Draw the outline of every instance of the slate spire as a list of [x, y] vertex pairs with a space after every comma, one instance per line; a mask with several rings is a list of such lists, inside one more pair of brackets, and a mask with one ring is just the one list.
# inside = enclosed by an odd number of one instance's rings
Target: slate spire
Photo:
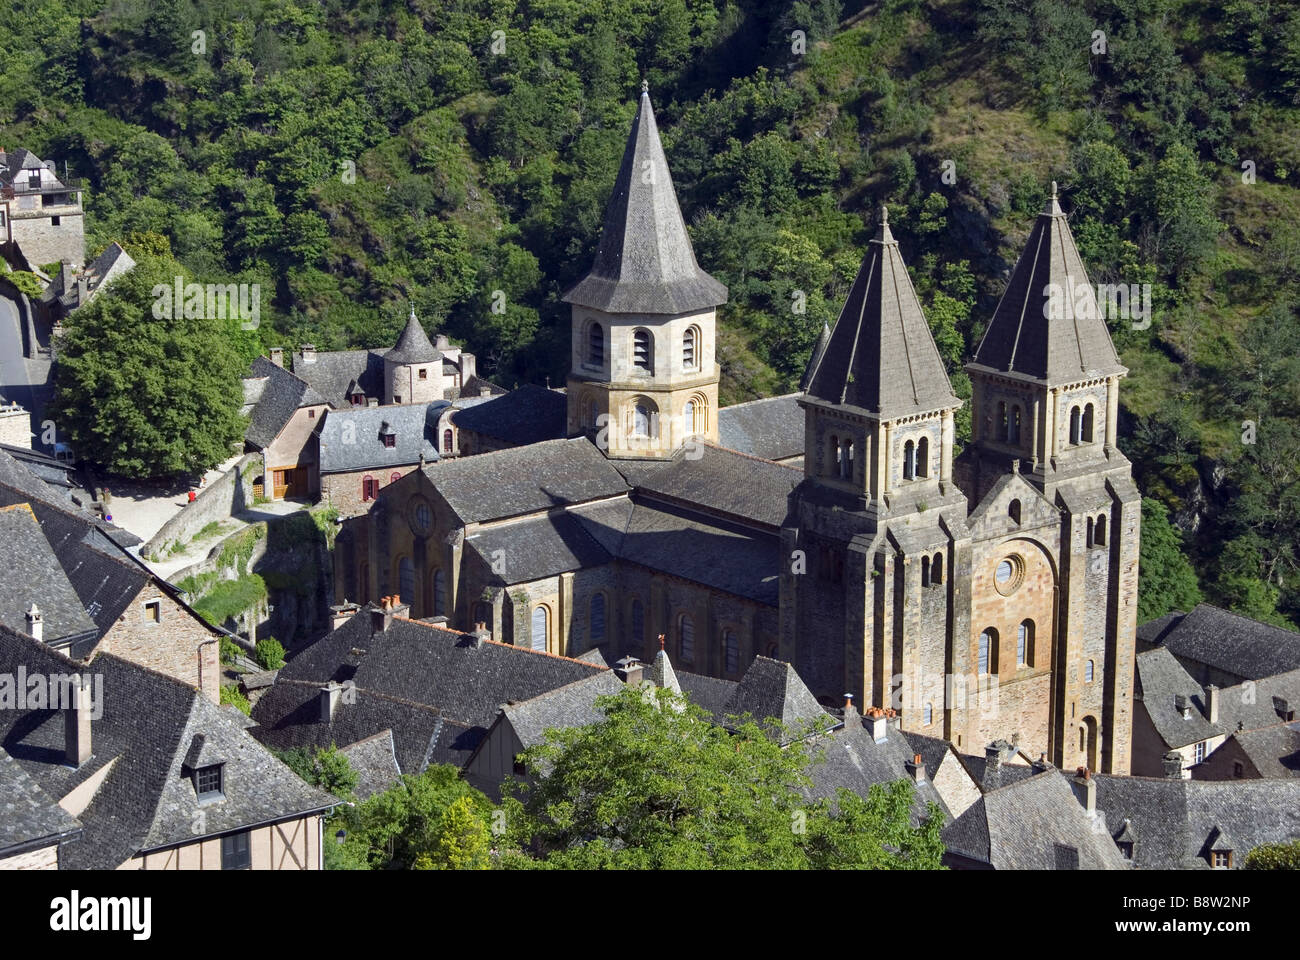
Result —
[[563, 301], [612, 313], [674, 314], [710, 309], [726, 302], [727, 288], [698, 267], [676, 197], [654, 117], [647, 86], [644, 82], [640, 101], [606, 213], [605, 224], [592, 267], [585, 277], [565, 294]]
[[418, 319], [412, 305], [407, 323], [396, 345], [385, 354], [385, 359], [400, 364], [427, 363], [439, 359], [441, 355], [430, 341]]
[[882, 419], [892, 419], [959, 406], [888, 222], [887, 210], [882, 207], [879, 226], [828, 340], [814, 353], [814, 364], [808, 376], [807, 395], [832, 403], [852, 405], [872, 413]]
[[1071, 233], [1057, 197], [1057, 185], [1053, 181], [1051, 197], [1036, 222], [970, 366], [1020, 374], [1048, 383], [1060, 383], [1124, 372]]

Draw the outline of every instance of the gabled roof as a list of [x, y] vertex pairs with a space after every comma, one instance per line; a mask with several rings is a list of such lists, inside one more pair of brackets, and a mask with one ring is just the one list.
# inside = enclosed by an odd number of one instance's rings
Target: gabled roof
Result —
[[658, 132], [648, 92], [644, 88], [627, 142], [623, 159], [607, 208], [604, 228], [590, 272], [564, 295], [563, 301], [612, 313], [677, 314], [710, 309], [727, 301], [726, 287], [699, 268], [679, 207]]
[[[417, 464], [422, 454], [427, 462], [437, 461], [439, 456], [432, 430], [441, 412], [451, 405], [448, 401], [441, 400], [428, 403], [346, 408], [328, 411], [318, 429], [320, 470], [323, 475]], [[381, 429], [385, 422], [395, 437], [395, 444], [389, 448], [381, 440]]]
[[424, 473], [463, 524], [517, 516], [562, 505], [585, 502], [626, 493], [629, 486], [610, 462], [584, 437], [559, 439], [431, 464]]
[[518, 446], [549, 440], [564, 438], [567, 430], [567, 397], [562, 393], [527, 383], [512, 391], [457, 411], [452, 416], [452, 421], [458, 429], [476, 433]]
[[804, 428], [805, 416], [797, 401], [800, 394], [788, 394], [723, 407], [718, 412], [719, 443], [722, 447], [758, 458], [776, 461], [802, 456], [804, 452]]
[[1204, 665], [1244, 679], [1257, 680], [1300, 668], [1300, 633], [1276, 627], [1206, 604], [1199, 604], [1187, 615], [1171, 615], [1168, 621], [1144, 625], [1140, 633], [1144, 642], [1158, 642], [1186, 665]]
[[546, 514], [518, 522], [483, 528], [465, 538], [465, 547], [479, 557], [490, 578], [506, 585], [525, 583], [567, 572], [597, 567], [611, 561], [612, 557], [585, 529], [577, 517], [570, 512], [553, 515]]
[[51, 844], [66, 836], [80, 831], [81, 823], [60, 807], [22, 768], [6, 751], [0, 748], [0, 858], [11, 855], [13, 848]]
[[528, 747], [544, 742], [547, 730], [585, 726], [601, 722], [605, 714], [594, 705], [597, 697], [617, 694], [625, 685], [612, 670], [604, 670], [593, 675], [556, 688], [524, 701], [504, 705], [503, 712], [523, 746]]
[[[99, 773], [105, 776], [79, 817], [84, 829], [79, 843], [67, 846], [63, 866], [74, 869], [113, 869], [141, 851], [325, 810], [337, 801], [305, 783], [255, 741], [219, 707], [187, 685], [106, 653], [98, 655], [92, 671], [36, 642], [0, 626], [0, 672], [14, 673], [20, 665], [30, 673], [85, 674], [102, 693], [102, 714], [91, 721], [92, 757], [75, 770], [64, 762], [64, 719], [57, 710], [0, 710], [0, 744], [52, 798], [61, 798]], [[201, 807], [185, 766], [185, 757], [200, 734], [206, 748], [224, 759], [223, 798]], [[204, 830], [196, 837], [194, 823], [204, 822]]]
[[251, 365], [251, 378], [266, 378], [266, 382], [252, 411], [245, 436], [247, 441], [260, 448], [268, 447], [279, 435], [297, 410], [303, 407], [329, 404], [308, 383], [264, 357], [258, 356]]
[[1271, 778], [1300, 777], [1300, 721], [1288, 723], [1280, 723], [1267, 727], [1239, 732], [1229, 738], [1229, 743], [1234, 740], [1261, 776]]
[[385, 360], [399, 364], [430, 363], [440, 359], [442, 355], [432, 344], [412, 308], [404, 329], [395, 346], [384, 355]]
[[0, 508], [0, 558], [6, 574], [0, 578], [0, 622], [21, 633], [28, 633], [26, 614], [34, 603], [42, 618], [42, 639], [53, 646], [63, 646], [98, 635], [97, 626], [88, 615], [28, 503]]
[[358, 776], [358, 782], [353, 792], [358, 799], [363, 800], [390, 787], [398, 780], [402, 773], [397, 761], [392, 729], [385, 729], [379, 733], [338, 749], [348, 760], [352, 769]]
[[384, 373], [383, 352], [375, 350], [350, 350], [346, 351], [313, 351], [309, 360], [301, 350], [291, 353], [293, 374], [309, 384], [320, 395], [336, 408], [345, 409], [351, 406], [351, 394], [355, 392], [354, 387], [359, 386], [367, 398], [384, 399]]
[[1088, 816], [1060, 772], [1054, 768], [985, 794], [941, 832], [947, 853], [1001, 870], [1056, 869], [1127, 869], [1127, 865], [1108, 833], [1094, 829], [1097, 822]]
[[807, 395], [829, 403], [850, 405], [887, 420], [959, 406], [888, 222], [884, 207], [879, 226], [830, 337], [808, 381]]
[[1077, 250], [1065, 216], [1057, 200], [1055, 182], [1051, 198], [1035, 224], [970, 366], [1023, 375], [1042, 382], [1057, 384], [1124, 372]]
[[[1206, 698], [1202, 687], [1167, 649], [1159, 648], [1139, 654], [1136, 659], [1136, 676], [1135, 692], [1140, 698], [1141, 707], [1166, 745], [1175, 749], [1225, 733], [1225, 723], [1211, 724], [1206, 717]], [[1178, 695], [1187, 697], [1187, 716], [1177, 709], [1175, 699]], [[1226, 720], [1226, 711], [1221, 711], [1221, 717]]]
[[760, 724], [773, 718], [781, 724], [786, 738], [796, 739], [806, 735], [818, 724], [830, 721], [830, 717], [812, 695], [790, 663], [757, 655], [722, 709], [724, 716], [749, 714]]

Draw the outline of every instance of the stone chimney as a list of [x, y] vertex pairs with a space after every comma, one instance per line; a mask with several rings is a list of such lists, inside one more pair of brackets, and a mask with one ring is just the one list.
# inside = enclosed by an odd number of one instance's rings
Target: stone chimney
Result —
[[1177, 751], [1168, 751], [1163, 758], [1163, 765], [1164, 777], [1168, 779], [1183, 779], [1183, 765], [1184, 759], [1182, 754]]
[[316, 359], [316, 347], [312, 344], [302, 344], [300, 348], [303, 363], [314, 363]]
[[1087, 814], [1091, 817], [1096, 815], [1096, 781], [1092, 777], [1090, 771], [1085, 767], [1080, 767], [1077, 775], [1071, 779], [1071, 787], [1077, 798]]
[[1040, 753], [1039, 758], [1032, 763], [1032, 769], [1035, 775], [1046, 771], [1052, 768], [1052, 764], [1047, 759], [1045, 753]]
[[1205, 688], [1207, 714], [1207, 720], [1212, 724], [1216, 724], [1219, 722], [1220, 700], [1221, 690], [1216, 686], [1212, 684]]
[[397, 595], [382, 597], [379, 602], [379, 609], [371, 609], [372, 627], [372, 632], [386, 632], [390, 626], [394, 616], [408, 617], [410, 610], [409, 604], [403, 604]]
[[284, 353], [283, 347], [273, 347], [269, 349], [269, 358], [272, 363], [279, 367], [283, 367]]
[[435, 348], [441, 351], [450, 348], [450, 343], [449, 339], [445, 334], [439, 333], [435, 335]]
[[629, 655], [624, 657], [615, 664], [615, 674], [629, 686], [638, 686], [641, 682], [645, 666], [637, 659]]
[[321, 687], [319, 692], [320, 722], [326, 724], [331, 722], [335, 710], [341, 700], [343, 685], [332, 681]]
[[911, 779], [918, 784], [925, 782], [926, 778], [926, 774], [925, 767], [920, 754], [915, 754], [912, 760], [905, 763], [905, 768]]
[[870, 707], [865, 714], [866, 725], [874, 742], [883, 744], [887, 739], [888, 726], [889, 720], [884, 710], [878, 707]]
[[78, 767], [92, 757], [92, 685], [89, 678], [76, 673], [77, 685], [70, 689], [74, 702], [71, 706], [64, 709], [65, 731], [65, 762], [74, 767]]
[[466, 383], [471, 378], [476, 376], [476, 359], [473, 353], [462, 352], [460, 356], [460, 362], [461, 380], [462, 384]]
[[26, 621], [27, 633], [34, 638], [39, 641], [43, 640], [43, 616], [34, 602], [26, 613]]
[[379, 399], [376, 397], [368, 397], [366, 404], [369, 407], [375, 407], [379, 406]]
[[1190, 719], [1190, 698], [1184, 694], [1176, 694], [1174, 699], [1176, 711], [1180, 714], [1183, 719]]
[[76, 283], [78, 298], [78, 304], [82, 304], [86, 302], [90, 291], [89, 277], [83, 272], [76, 277]]
[[481, 384], [479, 388], [479, 397], [487, 397], [491, 396], [491, 390], [489, 386], [485, 384]]
[[991, 770], [1000, 767], [1001, 763], [1007, 760], [1013, 755], [1014, 751], [1013, 745], [1002, 738], [987, 745], [985, 751], [986, 767]]
[[845, 726], [849, 726], [855, 721], [860, 722], [860, 716], [853, 704], [852, 694], [846, 692], [845, 696], [844, 715]]
[[471, 636], [474, 638], [474, 647], [478, 648], [482, 647], [483, 643], [491, 638], [491, 634], [484, 621], [480, 621], [475, 624], [475, 629]]
[[331, 631], [336, 630], [345, 623], [361, 609], [359, 604], [347, 602], [331, 606]]

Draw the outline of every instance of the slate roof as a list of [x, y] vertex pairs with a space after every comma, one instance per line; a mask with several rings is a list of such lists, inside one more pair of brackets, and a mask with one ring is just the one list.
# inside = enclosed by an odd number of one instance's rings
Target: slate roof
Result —
[[[0, 183], [12, 184], [14, 178], [23, 170], [33, 170], [46, 168], [44, 162], [28, 149], [20, 147], [12, 152], [6, 154], [0, 151]], [[63, 183], [56, 178], [56, 182]]]
[[13, 855], [18, 847], [47, 846], [81, 830], [80, 822], [60, 807], [22, 768], [6, 751], [0, 748], [0, 858]]
[[268, 447], [279, 435], [299, 408], [314, 405], [327, 405], [327, 401], [305, 381], [264, 357], [256, 357], [251, 366], [251, 376], [255, 378], [268, 378], [255, 405], [249, 413], [250, 419], [245, 435], [247, 441], [260, 448]]
[[[252, 732], [260, 741], [276, 748], [353, 743], [390, 728], [396, 757], [402, 773], [419, 773], [430, 763], [447, 762], [463, 765], [494, 720], [500, 706], [512, 700], [521, 701], [602, 671], [598, 665], [489, 641], [476, 646], [472, 637], [404, 618], [393, 618], [388, 631], [372, 632], [370, 606], [325, 637], [298, 652], [280, 671], [276, 684], [253, 707], [253, 717], [260, 725]], [[356, 704], [338, 703], [330, 723], [320, 722], [320, 687], [330, 681], [353, 682]]]
[[799, 393], [750, 401], [721, 408], [718, 412], [719, 446], [765, 460], [780, 461], [804, 455], [804, 432], [805, 416], [797, 401]]
[[402, 333], [399, 338], [397, 344], [384, 355], [385, 360], [398, 364], [430, 363], [441, 359], [442, 354], [434, 347], [412, 309]]
[[1300, 777], [1300, 722], [1292, 722], [1236, 733], [1230, 740], [1234, 739], [1262, 777], [1273, 778]]
[[675, 673], [680, 691], [692, 702], [704, 709], [709, 715], [718, 720], [726, 716], [726, 709], [738, 684], [734, 681], [692, 673], [677, 669]]
[[346, 756], [354, 772], [358, 773], [358, 782], [353, 792], [358, 800], [363, 800], [375, 794], [389, 789], [402, 775], [397, 762], [392, 730], [387, 729], [348, 746], [339, 748], [339, 752]]
[[[1042, 382], [1062, 383], [1126, 372], [1116, 352], [1072, 236], [1053, 184], [1052, 196], [1034, 226], [970, 366], [1025, 375]], [[1049, 309], [1049, 288], [1056, 288], [1065, 309]], [[1074, 309], [1079, 298], [1084, 300], [1083, 311]]]
[[567, 400], [565, 394], [531, 384], [527, 384], [505, 394], [457, 411], [452, 416], [452, 421], [459, 430], [472, 432], [518, 446], [549, 440], [564, 438], [567, 432]]
[[881, 222], [821, 356], [808, 380], [807, 395], [832, 404], [848, 404], [887, 420], [959, 406], [904, 263], [882, 207]]
[[[359, 406], [328, 411], [318, 429], [320, 473], [329, 474], [415, 465], [423, 454], [427, 463], [439, 460], [439, 455], [433, 432], [439, 416], [451, 403], [439, 400], [424, 404], [410, 404], [368, 407]], [[396, 437], [394, 447], [385, 446], [379, 434], [386, 423]]]
[[1026, 780], [1035, 775], [1035, 768], [1028, 764], [1004, 760], [993, 765], [986, 756], [959, 754], [959, 759], [981, 792], [988, 792], [1008, 785]]
[[367, 397], [383, 400], [385, 394], [383, 352], [371, 350], [313, 352], [312, 360], [307, 360], [301, 350], [291, 353], [293, 374], [309, 384], [315, 391], [337, 409], [345, 409], [351, 406], [349, 387], [355, 382]]
[[1051, 870], [1075, 866], [1079, 869], [1125, 869], [1127, 865], [1107, 831], [1097, 831], [1064, 777], [1054, 768], [984, 794], [974, 804], [944, 828], [941, 835], [948, 853], [1000, 870]]
[[524, 748], [545, 742], [545, 731], [585, 726], [604, 720], [604, 713], [595, 707], [595, 698], [617, 694], [625, 685], [612, 671], [605, 670], [593, 675], [551, 690], [527, 700], [503, 706], [504, 713]]
[[581, 437], [545, 442], [431, 464], [424, 473], [463, 524], [512, 517], [565, 504], [577, 503], [625, 493], [628, 487], [622, 476], [588, 440]]
[[1126, 825], [1134, 839], [1133, 864], [1138, 869], [1209, 869], [1209, 852], [1223, 833], [1232, 840], [1233, 867], [1239, 867], [1246, 854], [1260, 844], [1300, 839], [1300, 779], [1262, 779], [1211, 781], [1114, 776], [1097, 774], [1097, 806], [1117, 836]]
[[75, 277], [69, 276], [65, 270], [61, 269], [41, 296], [42, 302], [49, 303], [57, 300], [67, 312], [82, 305], [79, 282], [82, 278], [87, 280], [87, 303], [104, 286], [135, 267], [135, 262], [117, 242], [113, 242]]
[[1199, 604], [1189, 614], [1171, 614], [1168, 621], [1144, 625], [1139, 636], [1146, 642], [1158, 642], [1186, 665], [1201, 664], [1244, 679], [1258, 680], [1300, 668], [1300, 634], [1269, 625], [1207, 604]]
[[916, 754], [921, 754], [928, 780], [933, 781], [944, 760], [952, 748], [948, 741], [938, 738], [909, 733], [906, 738]]
[[727, 301], [726, 287], [699, 268], [677, 201], [648, 93], [643, 90], [608, 207], [603, 231], [590, 272], [564, 295], [563, 301], [613, 313], [676, 314], [709, 309]]
[[225, 711], [188, 686], [106, 653], [98, 655], [91, 671], [36, 642], [0, 626], [0, 672], [15, 673], [20, 665], [29, 671], [102, 677], [102, 715], [92, 721], [92, 758], [75, 769], [64, 763], [64, 718], [58, 710], [0, 710], [0, 744], [52, 798], [62, 798], [110, 764], [110, 770], [79, 818], [84, 828], [80, 842], [67, 846], [62, 866], [73, 869], [112, 869], [142, 851], [196, 840], [192, 828], [200, 808], [184, 759], [191, 755], [217, 757], [225, 762], [223, 799], [202, 805], [207, 836], [322, 811], [337, 801], [302, 781], [228, 718]]
[[761, 724], [770, 719], [776, 719], [782, 726], [786, 740], [798, 739], [806, 735], [819, 724], [825, 723], [831, 718], [812, 695], [790, 663], [759, 655], [754, 659], [722, 708], [722, 715], [739, 717], [748, 714]]
[[642, 501], [653, 500], [699, 511], [709, 516], [756, 523], [778, 532], [787, 514], [789, 493], [803, 480], [803, 471], [705, 443], [697, 449], [698, 458], [693, 458], [689, 450], [683, 449], [670, 460], [651, 465], [629, 466], [630, 462], [618, 463], [619, 467]]
[[96, 624], [91, 620], [44, 534], [30, 505], [24, 504], [0, 508], [0, 559], [6, 574], [0, 578], [0, 622], [23, 634], [28, 632], [26, 613], [34, 603], [43, 618], [42, 638], [48, 644], [62, 646], [79, 640], [92, 639], [98, 635]]
[[[1177, 748], [1225, 733], [1226, 717], [1221, 703], [1220, 724], [1211, 724], [1206, 718], [1206, 699], [1202, 688], [1167, 649], [1159, 648], [1137, 655], [1136, 662], [1135, 698], [1140, 697], [1142, 707], [1166, 745]], [[1179, 695], [1188, 696], [1189, 709], [1186, 717], [1176, 708], [1175, 697]]]
[[465, 548], [476, 553], [498, 583], [510, 585], [529, 582], [571, 571], [596, 567], [611, 561], [611, 556], [586, 530], [578, 517], [570, 513], [545, 515], [513, 523], [481, 529], [465, 539]]

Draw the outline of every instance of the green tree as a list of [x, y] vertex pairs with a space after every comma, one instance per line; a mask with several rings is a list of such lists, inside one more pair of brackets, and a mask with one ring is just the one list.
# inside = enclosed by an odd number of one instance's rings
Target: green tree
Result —
[[155, 317], [155, 285], [170, 290], [183, 271], [174, 261], [147, 259], [87, 305], [70, 315], [57, 345], [55, 396], [50, 408], [59, 439], [70, 442], [78, 454], [113, 473], [134, 478], [187, 476], [207, 469], [228, 458], [245, 425], [240, 413], [242, 365], [231, 345], [236, 322], [186, 318], [180, 305], [173, 305], [169, 316]]
[[576, 869], [680, 869], [937, 868], [942, 850], [937, 836], [942, 821], [935, 809], [919, 827], [910, 826], [912, 787], [906, 782], [874, 788], [865, 800], [842, 790], [836, 800], [809, 801], [801, 790], [811, 785], [807, 770], [816, 757], [799, 730], [790, 746], [780, 746], [777, 729], [740, 717], [731, 731], [711, 721], [703, 710], [666, 690], [628, 688], [596, 702], [605, 712], [604, 720], [588, 726], [548, 732], [545, 742], [524, 751], [524, 764], [538, 775], [531, 784], [510, 783], [502, 807], [512, 848], [502, 855], [504, 865]]
[[359, 775], [352, 767], [347, 757], [332, 744], [327, 748], [295, 747], [278, 754], [279, 758], [303, 780], [328, 791], [341, 799], [350, 800], [359, 781]]
[[1145, 496], [1142, 501], [1141, 514], [1142, 521], [1139, 566], [1139, 622], [1144, 623], [1176, 610], [1188, 612], [1202, 599], [1195, 571], [1181, 549], [1182, 532], [1169, 521], [1167, 508], [1159, 501]]
[[1245, 870], [1286, 870], [1293, 871], [1300, 870], [1300, 839], [1287, 842], [1264, 844], [1248, 852], [1243, 864]]

